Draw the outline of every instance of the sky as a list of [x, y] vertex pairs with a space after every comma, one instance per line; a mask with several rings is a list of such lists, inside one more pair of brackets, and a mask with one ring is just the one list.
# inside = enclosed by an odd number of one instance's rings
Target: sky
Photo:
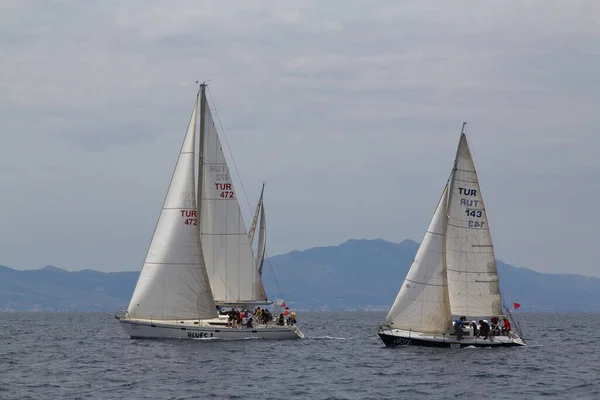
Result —
[[0, 11], [0, 264], [19, 269], [39, 268], [48, 264], [70, 270], [93, 269], [104, 271], [140, 270], [145, 256], [195, 100], [197, 80], [206, 80], [231, 152], [248, 200], [238, 194], [248, 224], [263, 181], [267, 182], [265, 201], [269, 227], [268, 253], [272, 255], [319, 246], [337, 245], [351, 238], [380, 238], [395, 242], [406, 239], [421, 240], [452, 166], [463, 120], [468, 122], [468, 135], [479, 176], [497, 257], [505, 262], [543, 272], [580, 274], [600, 277], [597, 257], [600, 185], [600, 113], [600, 1], [522, 1], [518, 2], [361, 0], [269, 1], [199, 1], [109, 0], [100, 2], [28, 0], [3, 0]]

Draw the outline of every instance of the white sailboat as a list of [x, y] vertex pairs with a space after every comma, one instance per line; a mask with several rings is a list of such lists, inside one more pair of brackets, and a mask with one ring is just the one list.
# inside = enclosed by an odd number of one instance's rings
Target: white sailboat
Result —
[[[489, 226], [476, 172], [465, 134], [464, 122], [451, 176], [443, 191], [431, 221], [407, 275], [384, 322], [378, 329], [378, 334], [386, 346], [415, 345], [438, 347], [490, 347], [525, 346], [525, 341], [513, 330], [496, 335], [481, 333], [481, 326], [488, 324], [487, 320], [496, 317], [501, 321], [505, 318], [510, 319], [510, 313], [507, 307], [505, 316], [502, 311], [502, 302], [493, 246]], [[455, 321], [461, 317], [467, 321], [455, 327]]]
[[[217, 313], [217, 303], [224, 302], [247, 304], [254, 300], [266, 300], [258, 265], [255, 261], [240, 209], [205, 94], [206, 85], [202, 83], [193, 109], [188, 128], [154, 234], [128, 309], [115, 315], [131, 338], [169, 338], [190, 339], [209, 338], [232, 339], [247, 338], [292, 339], [304, 337], [296, 325], [277, 325], [275, 321], [264, 324], [255, 320], [252, 328], [226, 326]], [[195, 143], [198, 114], [200, 120], [198, 162], [198, 186], [195, 179]], [[264, 251], [258, 255], [264, 257]], [[260, 204], [262, 210], [262, 194]]]

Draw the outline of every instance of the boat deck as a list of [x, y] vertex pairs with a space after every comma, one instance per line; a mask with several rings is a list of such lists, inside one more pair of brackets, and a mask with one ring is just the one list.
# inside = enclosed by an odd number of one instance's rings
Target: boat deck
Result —
[[392, 328], [388, 326], [380, 326], [378, 330], [378, 334], [386, 346], [391, 347], [407, 345], [414, 345], [432, 347], [502, 347], [525, 346], [525, 342], [517, 335], [513, 333], [509, 333], [509, 335], [491, 335], [486, 338], [473, 335], [473, 328], [463, 328], [463, 338], [458, 340], [455, 332], [445, 332], [437, 334], [429, 334]]

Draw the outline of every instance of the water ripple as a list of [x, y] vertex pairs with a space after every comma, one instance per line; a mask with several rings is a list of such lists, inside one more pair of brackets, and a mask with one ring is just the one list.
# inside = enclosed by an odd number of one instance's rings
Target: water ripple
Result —
[[[529, 339], [527, 348], [505, 349], [438, 349], [414, 347], [387, 349], [375, 334], [375, 327], [385, 316], [380, 313], [299, 313], [300, 325], [307, 335], [306, 339], [297, 341], [227, 340], [174, 341], [168, 340], [133, 340], [128, 338], [110, 314], [97, 313], [0, 313], [0, 398], [5, 399], [199, 399], [277, 399], [288, 398], [311, 399], [365, 399], [434, 398], [438, 399], [475, 398], [514, 399], [547, 397], [562, 398], [600, 398], [599, 368], [597, 363], [599, 314], [569, 315], [524, 314], [521, 323]], [[582, 324], [582, 315], [590, 325]]]

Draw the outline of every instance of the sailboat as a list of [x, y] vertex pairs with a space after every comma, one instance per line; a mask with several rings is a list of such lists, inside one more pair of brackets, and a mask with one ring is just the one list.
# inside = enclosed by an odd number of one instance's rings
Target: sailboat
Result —
[[[220, 303], [230, 302], [247, 305], [254, 300], [267, 300], [259, 271], [264, 257], [265, 231], [260, 237], [258, 258], [255, 260], [238, 202], [206, 97], [206, 84], [202, 83], [199, 89], [187, 130], [153, 237], [127, 311], [114, 314], [131, 338], [226, 339], [256, 338], [277, 339], [294, 339], [304, 337], [296, 325], [278, 324], [274, 321], [263, 323], [255, 319], [251, 327], [233, 327], [223, 321], [216, 311]], [[197, 119], [199, 119], [199, 144], [196, 152]], [[196, 157], [198, 161], [198, 181], [196, 186]], [[259, 203], [263, 222], [262, 193]]]
[[466, 123], [464, 122], [451, 175], [443, 190], [431, 221], [410, 268], [384, 323], [378, 327], [378, 334], [386, 346], [411, 345], [438, 347], [505, 347], [526, 345], [517, 323], [510, 324], [516, 328], [494, 335], [494, 331], [485, 334], [492, 318], [512, 320], [509, 308], [503, 308], [495, 257], [489, 226], [477, 175], [465, 132]]

